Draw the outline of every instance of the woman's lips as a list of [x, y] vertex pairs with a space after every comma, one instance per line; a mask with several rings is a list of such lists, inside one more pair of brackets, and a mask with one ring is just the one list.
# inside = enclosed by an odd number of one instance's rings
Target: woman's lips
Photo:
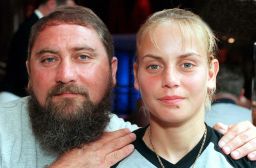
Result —
[[172, 96], [164, 96], [158, 99], [160, 101], [165, 104], [170, 105], [177, 105], [183, 101], [184, 99], [185, 98], [181, 96], [177, 96], [176, 95]]

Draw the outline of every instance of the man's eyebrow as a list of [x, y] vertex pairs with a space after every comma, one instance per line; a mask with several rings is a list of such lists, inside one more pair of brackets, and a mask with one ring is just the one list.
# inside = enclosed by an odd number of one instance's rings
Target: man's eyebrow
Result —
[[155, 59], [160, 60], [162, 59], [160, 56], [149, 54], [142, 56], [142, 60], [146, 59], [147, 58]]
[[82, 46], [84, 47], [76, 47], [72, 48], [72, 50], [77, 51], [82, 51], [83, 50], [88, 51], [94, 53], [97, 51], [93, 48], [86, 46]]
[[42, 49], [38, 51], [37, 50], [36, 55], [40, 55], [46, 53], [50, 53], [55, 54], [59, 53], [55, 50], [51, 49]]
[[[42, 49], [36, 52], [36, 55], [40, 55], [46, 53], [57, 54], [58, 52], [58, 51], [53, 49], [49, 49], [45, 48], [46, 49]], [[88, 51], [94, 53], [95, 53], [95, 49], [90, 47], [84, 46], [86, 47], [75, 47], [70, 50], [77, 51], [82, 51], [83, 50]]]

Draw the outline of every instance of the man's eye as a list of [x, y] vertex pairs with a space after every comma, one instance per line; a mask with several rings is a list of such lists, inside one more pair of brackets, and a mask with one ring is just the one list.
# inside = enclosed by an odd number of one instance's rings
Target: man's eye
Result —
[[191, 63], [185, 63], [181, 65], [183, 66], [183, 67], [187, 69], [190, 68], [194, 67], [193, 66], [193, 64]]
[[79, 55], [79, 59], [81, 60], [85, 60], [89, 59], [89, 56], [85, 55]]
[[43, 63], [51, 63], [56, 61], [57, 60], [53, 57], [47, 57], [49, 58], [45, 58], [40, 61]]
[[147, 69], [154, 70], [156, 70], [160, 68], [160, 66], [158, 65], [151, 65], [147, 66]]

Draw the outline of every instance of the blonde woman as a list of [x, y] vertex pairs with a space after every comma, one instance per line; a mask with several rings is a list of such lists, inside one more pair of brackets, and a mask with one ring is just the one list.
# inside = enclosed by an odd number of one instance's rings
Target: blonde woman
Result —
[[155, 167], [165, 168], [174, 167], [184, 168], [189, 167], [212, 167], [216, 168], [239, 167], [244, 167], [248, 168], [256, 166], [255, 162], [249, 161], [245, 158], [238, 160], [233, 160], [230, 156], [223, 154], [221, 149], [216, 145], [222, 136], [204, 123], [204, 116], [206, 109], [210, 107], [211, 97], [214, 92], [216, 83], [216, 76], [218, 72], [219, 66], [218, 60], [214, 58], [216, 46], [215, 38], [211, 30], [203, 20], [198, 16], [189, 11], [178, 9], [169, 9], [158, 12], [151, 16], [141, 28], [137, 35], [137, 57], [134, 66], [135, 86], [140, 92], [146, 109], [150, 115], [150, 122], [149, 126], [135, 131], [137, 138], [135, 144], [135, 151], [127, 158], [115, 166], [119, 168], [136, 167], [154, 168]]

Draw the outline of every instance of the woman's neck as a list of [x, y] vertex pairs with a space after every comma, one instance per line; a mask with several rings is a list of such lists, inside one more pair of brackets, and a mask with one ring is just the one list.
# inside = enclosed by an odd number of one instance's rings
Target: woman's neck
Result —
[[[176, 127], [163, 127], [157, 123], [152, 121], [151, 121], [150, 125], [146, 131], [146, 132], [143, 138], [144, 141], [150, 149], [157, 153], [160, 156], [164, 158], [170, 162], [174, 164], [176, 163], [195, 147], [202, 137], [204, 133], [206, 128], [204, 122], [205, 121], [198, 121], [190, 124], [190, 123]], [[153, 145], [155, 150], [153, 150], [152, 144]]]

